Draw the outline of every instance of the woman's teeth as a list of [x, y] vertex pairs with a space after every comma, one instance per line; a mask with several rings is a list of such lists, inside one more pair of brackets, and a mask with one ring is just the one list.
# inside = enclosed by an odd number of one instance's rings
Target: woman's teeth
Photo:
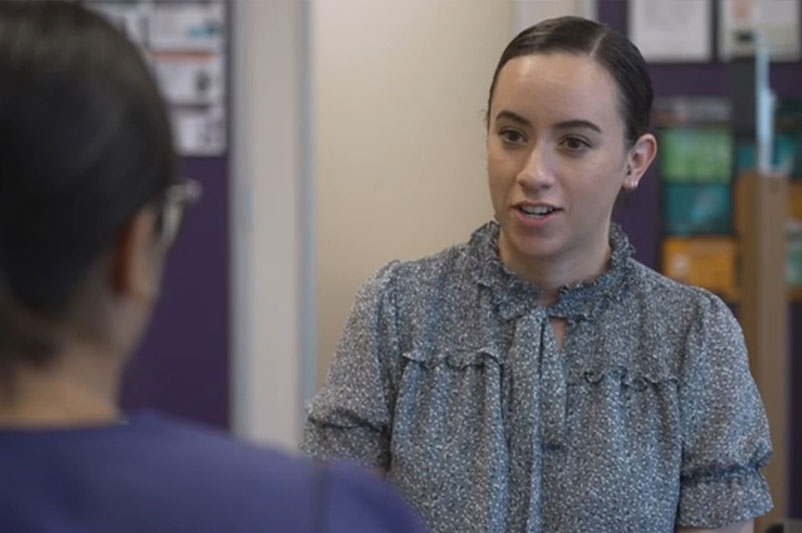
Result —
[[519, 209], [523, 212], [528, 215], [537, 216], [544, 216], [548, 215], [557, 210], [557, 209], [551, 207], [545, 206], [520, 206]]

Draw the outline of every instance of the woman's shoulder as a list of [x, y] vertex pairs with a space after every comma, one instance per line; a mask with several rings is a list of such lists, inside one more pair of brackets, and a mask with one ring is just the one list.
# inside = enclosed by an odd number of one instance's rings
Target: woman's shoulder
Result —
[[635, 297], [657, 313], [677, 319], [687, 318], [696, 319], [717, 316], [724, 318], [732, 316], [730, 309], [721, 297], [706, 289], [674, 280], [631, 258], [631, 287]]
[[448, 285], [463, 284], [472, 280], [472, 260], [468, 243], [459, 243], [445, 248], [435, 253], [411, 260], [394, 260], [385, 264], [372, 274], [365, 283], [365, 287], [373, 290], [388, 291], [417, 292], [421, 290], [430, 290]]

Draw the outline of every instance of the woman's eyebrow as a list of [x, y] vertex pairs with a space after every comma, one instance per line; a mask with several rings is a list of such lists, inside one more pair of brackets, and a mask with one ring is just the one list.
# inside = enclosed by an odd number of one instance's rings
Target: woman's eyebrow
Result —
[[524, 117], [512, 111], [506, 110], [501, 110], [496, 116], [496, 120], [503, 119], [507, 119], [512, 121], [518, 123], [523, 126], [531, 126], [530, 121]]
[[[582, 119], [568, 119], [570, 120], [561, 121], [552, 126], [556, 129], [564, 129], [583, 128], [592, 130], [599, 133], [602, 133], [602, 129], [596, 124], [588, 120]], [[496, 116], [496, 120], [502, 119], [506, 119], [527, 127], [531, 127], [531, 122], [520, 114], [507, 110], [501, 110]]]
[[602, 129], [597, 125], [590, 121], [582, 119], [571, 119], [573, 120], [562, 121], [555, 124], [554, 127], [557, 129], [563, 129], [584, 128], [593, 130], [599, 133], [602, 133]]

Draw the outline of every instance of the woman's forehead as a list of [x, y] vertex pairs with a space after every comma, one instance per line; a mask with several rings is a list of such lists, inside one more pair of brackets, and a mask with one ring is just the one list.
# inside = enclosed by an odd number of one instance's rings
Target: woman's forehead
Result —
[[565, 53], [550, 53], [520, 56], [510, 60], [499, 73], [491, 104], [491, 111], [494, 115], [506, 108], [520, 114], [549, 115], [577, 115], [603, 122], [620, 122], [618, 93], [615, 81], [603, 66], [589, 56]]

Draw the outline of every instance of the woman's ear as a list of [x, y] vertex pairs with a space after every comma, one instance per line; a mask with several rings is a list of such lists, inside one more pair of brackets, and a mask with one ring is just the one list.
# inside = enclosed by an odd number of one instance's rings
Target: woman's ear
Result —
[[628, 191], [632, 191], [636, 189], [641, 179], [656, 156], [657, 150], [657, 142], [654, 135], [648, 133], [641, 136], [628, 151], [626, 165], [626, 172], [622, 188]]
[[155, 226], [156, 216], [153, 210], [147, 208], [141, 210], [129, 220], [115, 243], [112, 255], [111, 272], [112, 290], [119, 296], [127, 296], [137, 300], [153, 301], [158, 293], [160, 281], [160, 268], [157, 256], [158, 240], [155, 234]]

